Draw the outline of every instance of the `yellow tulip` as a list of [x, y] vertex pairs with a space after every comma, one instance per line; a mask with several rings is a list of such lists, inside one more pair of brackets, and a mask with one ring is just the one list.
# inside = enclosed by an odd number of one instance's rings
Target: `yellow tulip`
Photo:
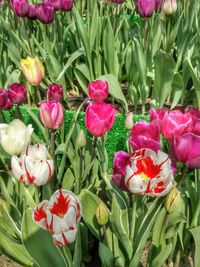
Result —
[[36, 57], [33, 58], [28, 56], [26, 59], [22, 59], [20, 63], [22, 70], [26, 79], [30, 84], [34, 86], [38, 86], [41, 82], [44, 76], [44, 67], [40, 60]]

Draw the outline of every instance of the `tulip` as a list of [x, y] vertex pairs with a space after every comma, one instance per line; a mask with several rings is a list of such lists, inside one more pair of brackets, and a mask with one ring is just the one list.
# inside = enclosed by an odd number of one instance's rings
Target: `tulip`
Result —
[[187, 132], [189, 132], [191, 131], [193, 127], [193, 123], [191, 115], [189, 113], [185, 113], [185, 114], [180, 111], [179, 111], [176, 110], [172, 111], [165, 113], [162, 124], [162, 133], [165, 137], [166, 139], [171, 140], [174, 138], [176, 138]]
[[155, 3], [156, 11], [160, 11], [161, 10], [162, 2], [164, 0], [155, 0]]
[[75, 1], [71, 0], [61, 0], [60, 10], [61, 9], [63, 11], [70, 11], [71, 10], [73, 6], [73, 2]]
[[131, 112], [127, 114], [125, 121], [125, 127], [127, 130], [131, 130], [134, 124], [133, 121], [133, 113]]
[[108, 83], [107, 81], [97, 80], [96, 81], [89, 83], [88, 88], [89, 97], [94, 101], [97, 102], [104, 101], [108, 96]]
[[166, 197], [165, 202], [165, 207], [168, 213], [172, 213], [176, 211], [180, 204], [180, 193], [176, 187], [173, 187], [173, 188], [170, 192]]
[[136, 0], [136, 5], [138, 13], [143, 17], [148, 17], [152, 16], [152, 15], [154, 12], [156, 8], [156, 4], [155, 0]]
[[27, 0], [12, 0], [10, 1], [11, 5], [11, 6], [15, 14], [20, 17], [26, 17], [28, 15], [29, 9], [29, 5]]
[[164, 1], [162, 5], [162, 11], [167, 15], [171, 15], [177, 11], [177, 4], [176, 0], [164, 0]]
[[145, 194], [151, 196], [163, 196], [167, 194], [171, 190], [173, 186], [173, 176], [171, 168], [171, 161], [168, 156], [168, 155], [163, 152], [159, 150], [157, 153], [150, 149], [140, 149], [142, 150], [137, 150], [131, 159], [131, 166], [127, 165], [126, 169], [125, 184], [129, 191], [134, 194], [141, 195]]
[[108, 131], [111, 129], [114, 123], [116, 115], [116, 111], [114, 107], [110, 104], [109, 104], [102, 102], [95, 102], [97, 103], [89, 104], [86, 110], [85, 121], [86, 127], [90, 133], [97, 137], [102, 136]]
[[121, 4], [125, 2], [125, 0], [111, 0], [112, 3], [117, 4]]
[[157, 152], [160, 148], [160, 134], [158, 125], [154, 122], [149, 123], [145, 121], [140, 121], [133, 126], [132, 131], [132, 135], [130, 139], [129, 138], [129, 143], [130, 143], [134, 151], [140, 149], [145, 148], [149, 148]]
[[0, 143], [4, 150], [10, 155], [19, 155], [24, 148], [30, 143], [33, 130], [32, 125], [30, 125], [26, 126], [23, 122], [18, 119], [14, 119], [10, 124], [0, 124]]
[[200, 136], [196, 135], [192, 133], [186, 133], [171, 141], [171, 146], [172, 154], [178, 162], [180, 162], [186, 164], [187, 167], [195, 168], [199, 169], [200, 167]]
[[54, 18], [54, 8], [51, 4], [50, 2], [43, 2], [42, 4], [38, 4], [37, 9], [37, 17], [42, 23], [47, 24], [52, 23]]
[[82, 148], [86, 146], [86, 139], [85, 134], [83, 130], [82, 129], [79, 133], [76, 141], [78, 146], [81, 148]]
[[53, 84], [48, 85], [47, 91], [48, 99], [50, 100], [61, 101], [63, 98], [63, 89], [62, 85], [53, 83]]
[[150, 120], [151, 122], [154, 121], [157, 123], [161, 131], [162, 129], [162, 125], [163, 119], [165, 115], [166, 112], [168, 115], [169, 110], [165, 109], [166, 108], [159, 109], [155, 110], [157, 109], [151, 108], [149, 113], [150, 115]]
[[61, 103], [57, 101], [42, 101], [39, 108], [39, 113], [40, 119], [45, 126], [49, 129], [55, 130], [61, 127], [64, 121], [64, 111], [63, 107]]
[[10, 110], [12, 108], [13, 104], [9, 96], [8, 92], [6, 92], [7, 95], [6, 102], [3, 108], [5, 110]]
[[127, 190], [127, 188], [124, 181], [126, 173], [126, 168], [127, 166], [131, 166], [131, 160], [132, 154], [129, 154], [123, 151], [118, 151], [115, 155], [114, 159], [113, 168], [113, 174], [112, 179], [116, 186], [123, 190]]
[[27, 81], [34, 86], [38, 86], [41, 83], [44, 76], [44, 67], [40, 61], [37, 57], [32, 58], [28, 56], [26, 59], [22, 59], [20, 63], [23, 72]]
[[53, 240], [56, 245], [60, 246], [64, 246], [71, 243], [75, 241], [76, 236], [77, 232], [77, 226], [81, 218], [81, 205], [80, 201], [71, 191], [65, 190], [57, 190], [51, 197], [49, 201], [45, 200], [40, 203], [33, 211], [33, 218], [34, 222], [44, 229], [53, 233]]
[[27, 91], [26, 87], [22, 84], [18, 83], [14, 83], [10, 85], [8, 89], [9, 96], [11, 100], [14, 104], [21, 104], [25, 102], [26, 100], [27, 95]]
[[200, 119], [200, 110], [197, 109], [192, 107], [188, 107], [187, 109], [186, 107], [185, 113], [189, 113], [192, 117], [193, 120], [197, 120]]
[[37, 19], [37, 5], [30, 5], [29, 7], [28, 18], [33, 20]]
[[44, 144], [37, 144], [35, 145], [30, 145], [25, 148], [22, 152], [20, 157], [14, 156], [12, 156], [11, 161], [11, 165], [13, 174], [16, 179], [27, 185], [32, 184], [39, 186], [46, 184], [49, 181], [53, 174], [54, 166], [53, 161], [52, 159], [48, 159], [48, 152]]
[[97, 208], [96, 212], [96, 216], [97, 220], [100, 225], [104, 225], [107, 224], [108, 220], [108, 210], [106, 206], [103, 202], [100, 202], [99, 206]]
[[61, 6], [61, 1], [63, 0], [48, 0], [48, 2], [50, 2], [52, 6], [53, 6], [55, 11], [56, 11], [60, 10]]
[[8, 96], [6, 90], [1, 88], [0, 89], [0, 109], [3, 109], [6, 103], [7, 97]]

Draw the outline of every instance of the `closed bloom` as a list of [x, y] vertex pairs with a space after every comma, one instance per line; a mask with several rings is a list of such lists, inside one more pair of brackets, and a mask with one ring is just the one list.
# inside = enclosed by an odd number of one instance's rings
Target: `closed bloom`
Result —
[[131, 112], [127, 114], [125, 121], [125, 127], [127, 130], [131, 130], [134, 124], [133, 121], [133, 113]]
[[75, 241], [76, 236], [77, 232], [77, 226], [81, 218], [81, 204], [79, 200], [71, 191], [65, 190], [57, 190], [51, 197], [49, 201], [45, 200], [40, 203], [33, 211], [33, 219], [38, 225], [44, 229], [53, 233], [53, 240], [56, 245], [60, 246], [64, 246], [71, 243]]
[[123, 190], [127, 190], [127, 188], [125, 184], [126, 168], [127, 166], [131, 166], [131, 158], [133, 155], [123, 151], [118, 151], [115, 155], [114, 159], [113, 168], [113, 174], [112, 179], [116, 186]]
[[62, 104], [60, 102], [51, 100], [53, 101], [45, 101], [41, 102], [39, 109], [39, 115], [42, 122], [48, 129], [52, 129], [53, 130], [57, 129], [61, 127], [64, 121], [64, 112]]
[[7, 97], [8, 97], [7, 93], [5, 89], [0, 88], [0, 109], [3, 109], [6, 103]]
[[73, 6], [74, 0], [61, 0], [60, 10], [61, 9], [63, 11], [70, 11], [71, 10]]
[[51, 4], [54, 8], [55, 12], [56, 11], [60, 10], [61, 6], [61, 1], [63, 0], [48, 0], [49, 4], [50, 2]]
[[175, 157], [176, 161], [186, 164], [187, 167], [190, 167], [199, 169], [200, 167], [200, 136], [193, 133], [186, 133], [184, 134], [173, 140], [172, 140], [171, 144], [171, 148], [173, 156]]
[[20, 157], [14, 156], [12, 157], [11, 162], [12, 171], [15, 178], [23, 183], [27, 185], [32, 184], [39, 186], [46, 184], [51, 177], [52, 177], [54, 168], [53, 160], [48, 158], [48, 152], [44, 144], [37, 144], [35, 145], [30, 145], [25, 148], [22, 152]]
[[21, 104], [25, 102], [26, 102], [27, 93], [27, 89], [26, 89], [25, 85], [24, 85], [20, 83], [14, 83], [10, 85], [8, 89], [9, 95], [9, 96], [11, 100], [14, 104]]
[[22, 59], [20, 63], [22, 70], [27, 81], [34, 86], [38, 86], [41, 83], [44, 76], [44, 67], [39, 59], [36, 57], [33, 58], [28, 56], [26, 59]]
[[116, 115], [116, 111], [114, 107], [110, 104], [109, 104], [102, 102], [95, 102], [97, 103], [89, 104], [86, 110], [85, 122], [87, 130], [95, 136], [100, 137], [98, 136], [103, 136], [105, 133], [111, 129], [114, 123]]
[[29, 7], [28, 18], [33, 20], [37, 19], [37, 5], [30, 5]]
[[180, 204], [180, 193], [176, 187], [173, 187], [173, 188], [170, 192], [166, 197], [165, 202], [165, 207], [168, 213], [172, 213], [176, 211], [178, 208]]
[[97, 220], [100, 225], [104, 225], [107, 224], [108, 220], [108, 210], [106, 206], [102, 201], [97, 208], [96, 212], [96, 216]]
[[156, 4], [155, 0], [136, 0], [136, 5], [138, 13], [143, 17], [148, 17], [152, 16], [152, 15], [154, 12], [156, 8]]
[[26, 17], [28, 15], [29, 9], [29, 5], [27, 0], [12, 0], [10, 1], [12, 9], [17, 16], [22, 17]]
[[14, 119], [10, 124], [0, 124], [0, 143], [4, 150], [10, 155], [19, 155], [24, 148], [30, 143], [33, 130], [32, 125], [30, 125], [26, 126], [23, 122], [18, 119]]
[[63, 89], [62, 85], [53, 83], [51, 84], [49, 84], [47, 88], [47, 93], [49, 101], [50, 100], [61, 101], [63, 98]]
[[140, 149], [145, 148], [149, 148], [157, 152], [160, 148], [160, 134], [158, 125], [154, 122], [149, 123], [145, 121], [140, 121], [133, 126], [132, 131], [132, 135], [130, 139], [129, 138], [129, 143], [130, 143], [134, 151]]
[[157, 153], [150, 149], [142, 149], [135, 152], [135, 153], [131, 159], [131, 166], [127, 165], [126, 171], [125, 184], [129, 191], [135, 194], [141, 195], [145, 194], [151, 196], [163, 196], [167, 194], [171, 190], [173, 186], [173, 176], [171, 168], [171, 161], [168, 156], [168, 155], [163, 152], [159, 150]]
[[37, 7], [37, 17], [42, 23], [47, 24], [52, 23], [54, 18], [54, 8], [51, 4], [50, 2], [44, 2], [40, 4]]
[[162, 11], [167, 15], [171, 15], [177, 11], [177, 1], [175, 0], [164, 0], [163, 4], [162, 5]]
[[193, 123], [191, 115], [188, 113], [183, 113], [180, 111], [174, 110], [164, 114], [162, 125], [162, 134], [164, 135], [166, 139], [171, 140], [174, 138], [176, 138], [187, 132], [189, 132], [191, 131], [193, 127]]
[[85, 134], [83, 130], [81, 130], [78, 135], [76, 142], [79, 147], [82, 148], [86, 146], [86, 138]]
[[94, 101], [97, 102], [104, 101], [108, 96], [108, 83], [107, 81], [97, 80], [96, 81], [89, 83], [88, 88], [89, 97]]

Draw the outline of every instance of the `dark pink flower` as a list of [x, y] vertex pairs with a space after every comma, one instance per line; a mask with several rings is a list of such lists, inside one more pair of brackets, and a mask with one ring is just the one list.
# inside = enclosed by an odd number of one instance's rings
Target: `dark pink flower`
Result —
[[39, 108], [39, 115], [42, 122], [48, 129], [52, 129], [53, 130], [57, 129], [61, 127], [64, 121], [64, 112], [63, 107], [61, 103], [57, 101], [42, 101]]
[[22, 17], [26, 17], [28, 15], [29, 9], [29, 5], [27, 0], [12, 0], [10, 1], [12, 9], [17, 16]]
[[154, 121], [157, 123], [161, 131], [162, 127], [162, 125], [163, 119], [165, 115], [165, 113], [168, 113], [169, 111], [169, 110], [164, 108], [160, 109], [157, 109], [151, 108], [149, 113], [150, 115], [150, 120], [151, 122]]
[[200, 110], [197, 109], [192, 107], [188, 107], [187, 109], [186, 107], [185, 113], [188, 113], [192, 116], [193, 120], [198, 119], [200, 119]]
[[98, 136], [103, 136], [105, 133], [111, 129], [114, 123], [116, 115], [116, 111], [114, 107], [110, 104], [109, 104], [102, 102], [95, 102], [97, 103], [89, 104], [86, 110], [85, 122], [87, 130], [95, 136], [100, 137]]
[[180, 111], [176, 110], [174, 110], [167, 113], [165, 113], [162, 124], [162, 133], [165, 137], [166, 139], [171, 140], [180, 136], [187, 132], [189, 132], [191, 131], [193, 127], [193, 123], [191, 115], [189, 113], [185, 113], [185, 114]]
[[37, 19], [37, 5], [30, 5], [29, 7], [28, 18], [33, 20]]
[[61, 4], [60, 9], [63, 11], [70, 11], [71, 10], [73, 6], [73, 2], [75, 1], [71, 0], [61, 0]]
[[8, 89], [9, 96], [11, 100], [13, 103], [14, 104], [21, 104], [25, 102], [26, 102], [27, 93], [27, 89], [26, 89], [25, 85], [24, 85], [20, 83], [14, 83], [10, 85]]
[[48, 2], [50, 2], [52, 6], [53, 6], [55, 11], [56, 11], [60, 10], [61, 6], [61, 1], [63, 0], [48, 0]]
[[143, 17], [148, 17], [152, 16], [152, 15], [156, 9], [156, 5], [155, 0], [136, 0], [136, 5], [138, 13]]
[[157, 152], [160, 148], [160, 134], [158, 125], [154, 122], [149, 123], [145, 121], [140, 121], [133, 126], [132, 131], [132, 135], [130, 139], [129, 138], [129, 143], [130, 143], [134, 151], [140, 149], [145, 148], [149, 148]]
[[97, 102], [99, 102], [105, 100], [108, 96], [108, 83], [107, 81], [97, 80], [96, 81], [89, 83], [88, 88], [89, 97], [93, 100]]
[[113, 174], [112, 179], [114, 183], [115, 183], [117, 187], [121, 188], [123, 190], [127, 190], [127, 188], [124, 181], [126, 173], [126, 168], [127, 166], [131, 166], [131, 162], [130, 159], [132, 156], [132, 154], [129, 154], [123, 151], [118, 151], [115, 155], [114, 159], [113, 168]]
[[49, 85], [48, 84], [47, 91], [47, 92], [49, 100], [61, 101], [63, 98], [63, 89], [62, 85], [53, 83]]
[[43, 2], [42, 4], [38, 4], [37, 7], [37, 17], [42, 23], [47, 24], [52, 23], [54, 18], [54, 7], [48, 2]]
[[5, 89], [0, 88], [0, 109], [3, 109], [6, 103], [7, 99], [7, 93]]
[[171, 147], [172, 153], [175, 158], [178, 162], [181, 162], [186, 164], [186, 166], [194, 168], [200, 168], [200, 136], [196, 135], [192, 133], [186, 133], [178, 137], [171, 142]]

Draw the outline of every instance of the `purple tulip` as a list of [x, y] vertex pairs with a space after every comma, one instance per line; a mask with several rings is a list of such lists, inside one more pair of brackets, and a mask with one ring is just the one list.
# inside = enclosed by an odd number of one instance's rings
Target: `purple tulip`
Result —
[[143, 17], [148, 17], [152, 16], [152, 15], [156, 9], [156, 0], [136, 0], [136, 4], [138, 13]]
[[5, 89], [0, 88], [0, 109], [3, 109], [6, 103], [7, 99], [7, 93]]
[[112, 179], [114, 183], [115, 183], [117, 187], [121, 188], [123, 190], [127, 190], [127, 188], [125, 185], [125, 181], [124, 183], [126, 172], [126, 168], [127, 166], [131, 166], [131, 162], [130, 159], [132, 156], [132, 154], [129, 154], [123, 151], [118, 151], [115, 155], [114, 159], [113, 168], [113, 174]]
[[11, 0], [11, 6], [15, 14], [20, 17], [26, 17], [28, 15], [29, 9], [29, 5], [27, 0]]
[[134, 151], [144, 148], [148, 148], [154, 150], [156, 153], [160, 148], [160, 132], [157, 123], [153, 122], [149, 123], [145, 121], [140, 121], [133, 126], [132, 131], [132, 135], [130, 139], [129, 138], [129, 143], [130, 143]]
[[49, 100], [61, 101], [63, 98], [63, 89], [62, 85], [53, 83], [53, 84], [48, 85], [47, 92], [47, 93]]
[[42, 23], [47, 24], [52, 23], [54, 18], [54, 8], [49, 2], [45, 2], [43, 3], [38, 5], [37, 8], [37, 17]]
[[13, 103], [14, 104], [21, 104], [25, 102], [26, 102], [27, 93], [27, 89], [26, 89], [25, 85], [24, 85], [20, 83], [14, 83], [9, 86], [8, 91], [10, 99]]
[[57, 11], [61, 9], [61, 1], [63, 0], [48, 0], [48, 2], [50, 2], [52, 6], [53, 6], [55, 11]]
[[60, 9], [63, 11], [70, 11], [71, 10], [73, 6], [73, 2], [75, 1], [71, 0], [61, 0], [61, 4]]
[[30, 5], [29, 8], [28, 18], [33, 20], [37, 19], [37, 5]]

